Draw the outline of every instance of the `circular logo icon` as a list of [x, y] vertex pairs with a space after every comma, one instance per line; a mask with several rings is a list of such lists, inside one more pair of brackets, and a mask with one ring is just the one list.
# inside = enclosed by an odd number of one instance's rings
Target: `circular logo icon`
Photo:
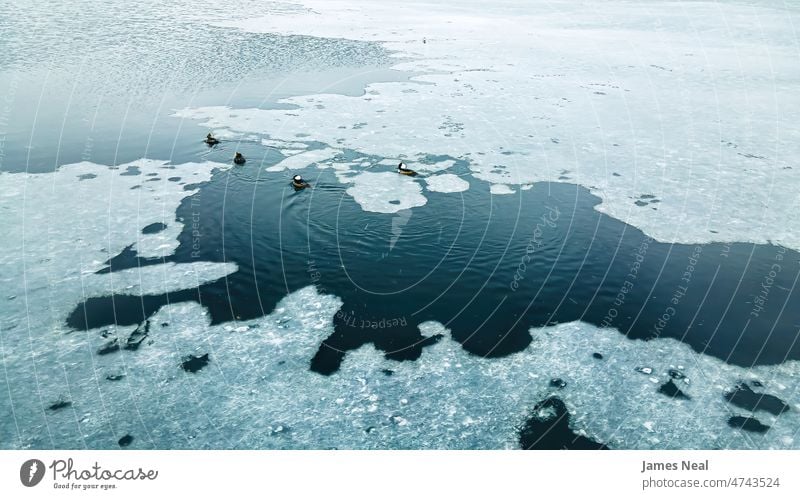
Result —
[[33, 487], [39, 484], [43, 478], [45, 473], [45, 466], [43, 462], [37, 459], [30, 459], [23, 463], [20, 469], [20, 479], [23, 485], [27, 487]]

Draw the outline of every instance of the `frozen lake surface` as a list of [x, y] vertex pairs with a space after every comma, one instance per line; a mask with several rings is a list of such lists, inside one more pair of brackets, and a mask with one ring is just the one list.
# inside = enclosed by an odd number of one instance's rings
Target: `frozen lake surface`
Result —
[[[0, 415], [0, 448], [668, 448], [799, 448], [800, 408], [800, 222], [797, 216], [800, 99], [796, 7], [762, 2], [497, 2], [389, 2], [303, 0], [295, 3], [242, 1], [210, 17], [194, 2], [87, 5], [27, 3], [0, 19], [0, 48], [10, 56], [0, 62], [0, 273]], [[294, 191], [289, 182], [301, 173], [312, 189]], [[201, 143], [209, 130], [223, 141], [213, 148]], [[237, 150], [249, 159], [242, 167], [230, 162]], [[397, 175], [400, 160], [419, 175]]]

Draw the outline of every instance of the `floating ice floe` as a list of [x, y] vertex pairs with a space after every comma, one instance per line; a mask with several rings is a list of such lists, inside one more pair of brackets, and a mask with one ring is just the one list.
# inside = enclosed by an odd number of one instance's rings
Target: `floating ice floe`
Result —
[[346, 192], [366, 211], [382, 213], [395, 213], [402, 210], [425, 205], [428, 201], [422, 194], [422, 190], [418, 182], [408, 177], [392, 172], [364, 172], [352, 177], [353, 186], [349, 187]]
[[281, 140], [271, 139], [262, 139], [261, 144], [265, 146], [270, 147], [281, 150], [282, 149], [292, 150], [296, 150], [307, 149], [308, 145], [304, 143], [300, 142], [285, 141]]
[[455, 165], [455, 160], [445, 160], [433, 164], [421, 163], [416, 164], [414, 168], [418, 171], [427, 172], [431, 172], [431, 173], [443, 171], [448, 169]]
[[[532, 8], [528, 2], [507, 2], [487, 17], [485, 4], [467, 2], [430, 4], [303, 0], [305, 8], [286, 15], [224, 21], [217, 24], [250, 32], [342, 38], [381, 43], [399, 58], [395, 69], [419, 72], [412, 80], [371, 84], [363, 96], [323, 95], [285, 99], [292, 111], [212, 107], [180, 110], [177, 115], [197, 119], [202, 126], [276, 135], [291, 141], [298, 133], [309, 133], [314, 140], [384, 157], [421, 157], [425, 155], [453, 155], [466, 159], [477, 178], [493, 183], [516, 184], [559, 180], [564, 169], [581, 172], [575, 179], [604, 200], [596, 209], [641, 229], [659, 241], [689, 243], [716, 241], [772, 242], [800, 251], [800, 218], [794, 217], [800, 181], [796, 159], [800, 154], [800, 94], [794, 91], [798, 79], [794, 28], [800, 21], [797, 9], [774, 9], [769, 6], [693, 2], [676, 11], [669, 2], [638, 7], [623, 1], [605, 2], [603, 17], [576, 0], [559, 2], [558, 9]], [[660, 205], [641, 207], [629, 201], [644, 192], [658, 194]], [[403, 30], [375, 30], [375, 26], [403, 25]], [[497, 52], [497, 32], [503, 32], [503, 51]], [[697, 33], [703, 33], [703, 53], [698, 52]], [[726, 30], [719, 29], [719, 19], [724, 19]]]
[[495, 195], [501, 195], [514, 194], [515, 192], [510, 186], [503, 184], [491, 184], [490, 188], [490, 192]]
[[266, 168], [266, 171], [273, 172], [278, 172], [286, 170], [302, 169], [317, 163], [323, 162], [332, 158], [341, 152], [340, 150], [328, 148], [310, 150], [289, 156], [275, 165]]
[[282, 149], [279, 151], [282, 155], [286, 156], [290, 156], [295, 155], [299, 153], [301, 153], [305, 151], [305, 149]]
[[97, 289], [93, 290], [97, 296], [116, 294], [147, 295], [155, 295], [197, 287], [208, 282], [216, 280], [236, 272], [239, 268], [235, 263], [229, 262], [222, 263], [214, 262], [197, 261], [186, 263], [169, 263], [132, 268], [99, 275], [92, 278], [99, 281], [103, 280], [107, 281], [103, 289]]
[[469, 183], [465, 180], [454, 174], [441, 174], [424, 178], [427, 184], [427, 189], [434, 192], [451, 193], [462, 192], [469, 189]]

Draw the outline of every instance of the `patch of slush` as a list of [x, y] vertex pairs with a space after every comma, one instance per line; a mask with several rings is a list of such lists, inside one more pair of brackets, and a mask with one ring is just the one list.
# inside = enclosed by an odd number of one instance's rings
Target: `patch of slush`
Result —
[[341, 152], [340, 150], [329, 148], [311, 150], [292, 155], [286, 158], [275, 165], [266, 168], [266, 171], [273, 172], [278, 172], [288, 170], [302, 169], [314, 164], [320, 163], [324, 161], [329, 160]]
[[[518, 447], [517, 430], [537, 402], [556, 393], [569, 407], [573, 430], [615, 448], [800, 448], [795, 432], [800, 422], [797, 363], [743, 369], [697, 353], [676, 340], [630, 341], [616, 331], [575, 322], [531, 331], [535, 340], [528, 349], [505, 358], [487, 359], [467, 354], [459, 344], [447, 338], [427, 348], [416, 362], [389, 361], [370, 345], [348, 353], [339, 372], [327, 377], [310, 371], [307, 364], [332, 329], [332, 317], [343, 303], [308, 286], [284, 298], [270, 315], [251, 321], [211, 325], [204, 309], [196, 302], [166, 305], [152, 318], [148, 341], [135, 352], [120, 351], [100, 357], [93, 354], [106, 341], [96, 332], [59, 336], [17, 349], [4, 349], [6, 381], [10, 382], [15, 418], [0, 419], [1, 445], [16, 448], [67, 447], [114, 448], [120, 436], [132, 435], [134, 448], [326, 448], [397, 449], [408, 448], [489, 449]], [[741, 380], [758, 378], [767, 390], [790, 402], [791, 409], [778, 417], [758, 412], [757, 417], [772, 428], [761, 436], [728, 427], [727, 418], [743, 412], [724, 401], [721, 393]], [[658, 382], [670, 380], [669, 370], [680, 369], [688, 381], [678, 381], [691, 400], [673, 400], [658, 393]], [[210, 363], [194, 374], [180, 368], [186, 358], [207, 356]], [[419, 326], [423, 335], [449, 334], [441, 324], [430, 321]], [[45, 412], [41, 406], [59, 400], [71, 401], [70, 409]], [[550, 382], [555, 376], [567, 382], [565, 387], [553, 388]], [[30, 359], [37, 359], [38, 375], [31, 374]], [[635, 370], [643, 365], [652, 369], [650, 376]], [[121, 381], [107, 381], [107, 377], [124, 375]], [[594, 352], [602, 352], [604, 360], [593, 359]]]
[[422, 190], [418, 182], [409, 177], [393, 172], [363, 172], [350, 179], [354, 184], [345, 191], [361, 206], [364, 211], [383, 213], [395, 213], [402, 210], [425, 205], [428, 201], [422, 194]]
[[[307, 9], [283, 15], [219, 22], [246, 32], [317, 36], [381, 42], [398, 57], [394, 68], [423, 73], [409, 81], [371, 84], [363, 96], [323, 95], [285, 99], [292, 111], [211, 107], [185, 110], [177, 114], [199, 120], [203, 126], [274, 135], [289, 140], [303, 132], [314, 140], [380, 157], [419, 157], [430, 154], [465, 158], [476, 177], [493, 183], [518, 184], [559, 180], [565, 168], [573, 173], [571, 179], [589, 188], [604, 201], [596, 208], [665, 242], [747, 241], [779, 244], [800, 251], [800, 218], [793, 216], [800, 196], [800, 172], [795, 159], [800, 156], [800, 100], [795, 28], [800, 22], [799, 9], [712, 2], [682, 3], [679, 10], [669, 0], [638, 5], [623, 1], [604, 1], [602, 11], [572, 0], [531, 7], [529, 2], [513, 1], [488, 8], [481, 2], [387, 2], [302, 0]], [[652, 193], [662, 200], [657, 209], [640, 209], [628, 202], [643, 192]], [[497, 51], [497, 32], [503, 32], [503, 51]], [[404, 29], [382, 31], [374, 26], [399, 26]]]
[[490, 187], [490, 192], [494, 195], [503, 195], [514, 194], [515, 192], [510, 186], [503, 184], [492, 184]]
[[456, 175], [450, 174], [442, 174], [424, 178], [427, 184], [427, 190], [435, 192], [450, 193], [463, 192], [469, 189], [469, 183]]

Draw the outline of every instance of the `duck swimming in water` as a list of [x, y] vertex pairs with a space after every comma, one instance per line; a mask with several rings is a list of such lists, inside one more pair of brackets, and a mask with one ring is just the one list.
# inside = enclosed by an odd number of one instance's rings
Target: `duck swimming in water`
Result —
[[210, 146], [211, 146], [215, 145], [219, 143], [219, 140], [213, 137], [212, 133], [208, 133], [204, 142]]
[[239, 152], [236, 152], [234, 157], [233, 162], [238, 165], [243, 165], [246, 161], [245, 157]]
[[292, 180], [292, 186], [296, 189], [294, 190], [299, 190], [304, 189], [310, 187], [310, 184], [305, 181], [300, 175], [294, 175], [293, 179]]
[[409, 176], [416, 176], [417, 172], [407, 168], [405, 164], [402, 161], [400, 164], [399, 162], [397, 169], [398, 173]]

